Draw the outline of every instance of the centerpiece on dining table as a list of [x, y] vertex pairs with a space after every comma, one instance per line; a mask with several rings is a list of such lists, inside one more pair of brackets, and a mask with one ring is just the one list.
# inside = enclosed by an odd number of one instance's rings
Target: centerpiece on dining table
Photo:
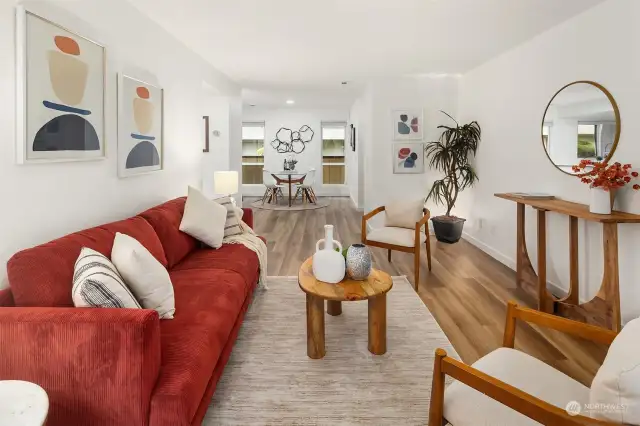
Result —
[[292, 155], [288, 155], [290, 156], [285, 157], [283, 165], [284, 171], [295, 171], [295, 167], [298, 162], [294, 156]]
[[[639, 173], [632, 170], [632, 164], [622, 164], [617, 162], [610, 165], [606, 162], [595, 162], [591, 160], [583, 160], [577, 165], [572, 166], [573, 173], [574, 171], [583, 183], [589, 184], [590, 188], [590, 212], [598, 214], [611, 214], [617, 191], [627, 185], [630, 185], [633, 179], [638, 178]], [[640, 190], [640, 185], [633, 183], [632, 190]]]

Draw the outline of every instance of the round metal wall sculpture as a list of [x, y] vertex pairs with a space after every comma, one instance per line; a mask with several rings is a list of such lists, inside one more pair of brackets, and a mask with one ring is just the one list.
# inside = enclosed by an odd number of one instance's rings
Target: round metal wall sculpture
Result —
[[308, 125], [303, 125], [297, 132], [287, 128], [282, 128], [277, 132], [276, 137], [271, 143], [271, 146], [279, 153], [290, 153], [301, 154], [305, 149], [307, 144], [312, 141], [315, 133]]

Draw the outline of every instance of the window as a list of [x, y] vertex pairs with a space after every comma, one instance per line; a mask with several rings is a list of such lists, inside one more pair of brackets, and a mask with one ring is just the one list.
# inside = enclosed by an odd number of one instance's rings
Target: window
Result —
[[592, 124], [582, 124], [578, 123], [577, 157], [582, 159], [587, 158], [594, 158], [597, 154], [597, 141], [598, 125]]
[[323, 178], [323, 184], [345, 184], [345, 150], [346, 128], [346, 123], [322, 123], [322, 156]]
[[265, 126], [264, 121], [260, 123], [243, 123], [242, 132], [242, 184], [262, 184], [262, 171], [264, 167], [264, 152]]
[[549, 149], [549, 141], [550, 137], [551, 127], [550, 125], [545, 123], [543, 126], [542, 131], [542, 137], [544, 146], [548, 153]]

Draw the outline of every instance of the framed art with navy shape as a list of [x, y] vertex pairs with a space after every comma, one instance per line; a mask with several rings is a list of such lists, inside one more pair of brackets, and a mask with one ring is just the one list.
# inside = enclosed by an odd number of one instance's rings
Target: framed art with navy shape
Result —
[[423, 140], [423, 109], [398, 109], [391, 111], [394, 140]]
[[118, 175], [123, 178], [163, 170], [163, 122], [164, 118], [163, 103], [164, 92], [162, 88], [123, 74], [119, 74], [118, 83]]
[[33, 13], [19, 5], [16, 9], [16, 71], [17, 91], [16, 102], [17, 120], [16, 157], [18, 164], [54, 162], [97, 160], [106, 158], [105, 135], [105, 80], [106, 50], [104, 46]]
[[424, 150], [424, 143], [393, 143], [393, 174], [420, 174], [424, 173], [424, 163], [425, 159]]

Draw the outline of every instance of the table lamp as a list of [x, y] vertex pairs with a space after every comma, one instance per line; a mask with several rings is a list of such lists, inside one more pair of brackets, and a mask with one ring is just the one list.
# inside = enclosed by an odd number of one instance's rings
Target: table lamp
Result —
[[224, 195], [229, 197], [232, 201], [235, 206], [237, 201], [230, 195], [237, 193], [239, 188], [239, 179], [237, 171], [215, 171], [214, 174], [214, 189], [215, 193]]

